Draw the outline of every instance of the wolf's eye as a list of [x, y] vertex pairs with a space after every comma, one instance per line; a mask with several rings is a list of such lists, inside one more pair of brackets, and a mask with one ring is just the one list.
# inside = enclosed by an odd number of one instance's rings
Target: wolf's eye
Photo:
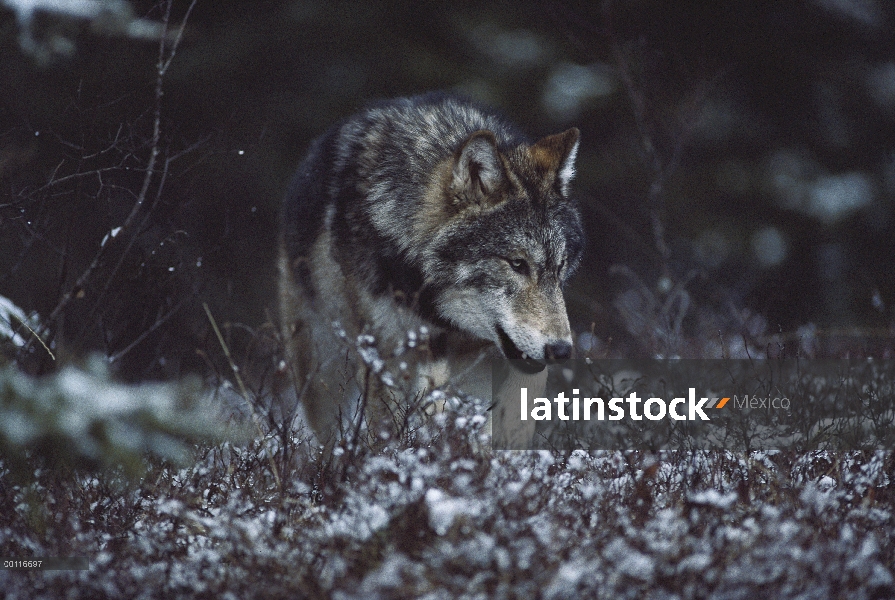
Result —
[[508, 259], [507, 261], [513, 270], [520, 274], [527, 276], [530, 274], [529, 264], [524, 259], [518, 258], [513, 259]]

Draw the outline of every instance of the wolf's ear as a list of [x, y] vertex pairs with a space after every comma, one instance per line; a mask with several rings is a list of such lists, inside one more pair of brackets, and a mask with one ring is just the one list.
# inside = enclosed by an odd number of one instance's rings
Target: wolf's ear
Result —
[[575, 173], [575, 161], [579, 144], [580, 134], [579, 130], [573, 127], [562, 133], [544, 137], [532, 146], [529, 150], [532, 159], [549, 173], [554, 173], [563, 195], [567, 195], [570, 183]]
[[451, 189], [452, 198], [457, 202], [481, 204], [484, 199], [498, 188], [504, 179], [503, 165], [497, 147], [496, 139], [491, 131], [481, 130], [472, 134], [464, 143], [456, 157], [452, 172]]

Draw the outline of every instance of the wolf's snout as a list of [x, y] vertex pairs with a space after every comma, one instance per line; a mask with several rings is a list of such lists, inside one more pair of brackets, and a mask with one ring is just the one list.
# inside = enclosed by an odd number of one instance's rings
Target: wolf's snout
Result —
[[544, 354], [546, 361], [558, 361], [567, 359], [571, 357], [572, 349], [572, 345], [564, 341], [553, 343], [545, 345]]

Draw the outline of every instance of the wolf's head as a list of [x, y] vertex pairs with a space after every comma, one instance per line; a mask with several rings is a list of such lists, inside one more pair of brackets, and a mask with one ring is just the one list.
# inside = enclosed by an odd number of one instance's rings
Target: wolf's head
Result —
[[569, 195], [580, 131], [574, 129], [544, 138], [532, 145], [503, 146], [490, 130], [473, 132], [461, 145], [451, 160], [444, 162], [426, 199], [423, 214], [412, 230], [427, 249], [419, 258], [439, 316], [466, 332], [494, 342], [508, 359], [526, 359], [540, 363], [570, 357], [573, 340], [561, 287], [580, 262], [584, 239], [580, 216]]

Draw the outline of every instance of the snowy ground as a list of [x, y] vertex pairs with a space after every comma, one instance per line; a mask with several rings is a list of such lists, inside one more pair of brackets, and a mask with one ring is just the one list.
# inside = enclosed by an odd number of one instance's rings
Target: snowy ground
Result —
[[0, 572], [0, 582], [8, 598], [154, 598], [158, 597], [271, 598], [756, 598], [895, 598], [895, 461], [890, 453], [811, 454], [799, 456], [779, 453], [681, 453], [656, 456], [639, 453], [486, 452], [481, 449], [484, 438], [480, 408], [460, 402], [430, 423], [413, 425], [380, 453], [343, 447], [331, 463], [308, 457], [301, 433], [271, 431], [263, 441], [242, 446], [226, 443], [203, 447], [187, 468], [155, 462], [138, 483], [106, 472], [91, 476], [38, 471], [33, 481], [16, 483], [0, 470], [0, 554], [90, 557], [90, 571]]

